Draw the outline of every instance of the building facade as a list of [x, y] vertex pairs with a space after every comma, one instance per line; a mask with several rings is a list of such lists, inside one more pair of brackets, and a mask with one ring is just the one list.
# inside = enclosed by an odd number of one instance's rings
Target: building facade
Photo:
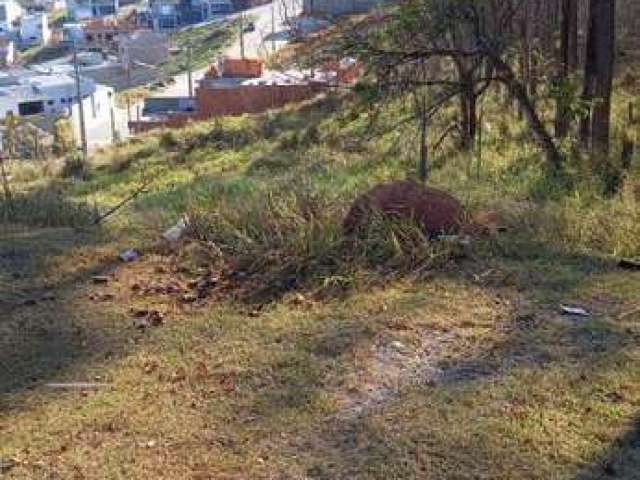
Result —
[[230, 0], [149, 0], [148, 8], [138, 12], [138, 25], [159, 30], [173, 30], [182, 26], [206, 21], [215, 15], [232, 13], [236, 7], [234, 3]]
[[382, 6], [387, 3], [391, 3], [391, 0], [304, 0], [303, 7], [303, 14], [307, 15], [336, 16], [348, 14], [365, 13], [376, 7]]
[[19, 24], [19, 20], [23, 14], [22, 8], [18, 2], [14, 0], [0, 0], [0, 33], [6, 33], [11, 32], [17, 29]]
[[[0, 74], [0, 119], [5, 118], [9, 113], [19, 116], [43, 115], [48, 116], [69, 115], [73, 107], [77, 102], [77, 93], [75, 80], [72, 76], [64, 74], [45, 74], [28, 71]], [[96, 90], [95, 82], [81, 77], [80, 84], [82, 98], [92, 97]]]
[[50, 43], [51, 37], [51, 31], [49, 27], [47, 14], [43, 13], [33, 13], [35, 14], [26, 15], [21, 18], [20, 28], [19, 32], [20, 36], [20, 42], [22, 47], [27, 47], [39, 45], [46, 45]]
[[0, 67], [7, 67], [12, 65], [15, 61], [15, 42], [11, 40], [0, 39]]
[[69, 11], [76, 20], [82, 20], [113, 15], [117, 14], [119, 7], [119, 0], [74, 0], [69, 3]]

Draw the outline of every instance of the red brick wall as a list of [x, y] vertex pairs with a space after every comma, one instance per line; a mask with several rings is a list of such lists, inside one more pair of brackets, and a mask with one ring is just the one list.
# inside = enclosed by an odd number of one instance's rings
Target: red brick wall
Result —
[[222, 89], [198, 88], [196, 91], [198, 111], [191, 114], [182, 114], [173, 116], [165, 120], [151, 121], [129, 122], [129, 128], [134, 133], [141, 133], [160, 128], [178, 128], [183, 127], [190, 121], [201, 121], [220, 116], [235, 116], [247, 113], [254, 114], [262, 113], [268, 110], [285, 106], [289, 103], [300, 102], [311, 98], [327, 88], [323, 85], [286, 85], [266, 86], [243, 86], [234, 88]]
[[257, 78], [262, 76], [263, 70], [263, 61], [256, 59], [244, 59], [224, 58], [221, 62], [221, 75], [224, 77]]
[[246, 113], [261, 113], [270, 109], [282, 107], [289, 103], [304, 101], [311, 98], [326, 88], [322, 85], [266, 85], [262, 86], [243, 86], [231, 89], [215, 88], [198, 88], [196, 92], [198, 110], [200, 114], [211, 117], [229, 115], [240, 115]]

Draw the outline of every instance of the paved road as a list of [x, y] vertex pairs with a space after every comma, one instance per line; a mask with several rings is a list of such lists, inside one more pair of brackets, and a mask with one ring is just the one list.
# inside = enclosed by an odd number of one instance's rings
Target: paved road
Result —
[[[251, 21], [255, 24], [255, 31], [244, 33], [244, 42], [245, 56], [252, 58], [264, 58], [287, 43], [287, 35], [288, 27], [286, 23], [285, 13], [280, 0], [276, 0], [272, 3], [250, 9], [244, 12], [230, 15], [226, 19], [232, 20], [243, 14], [247, 23]], [[163, 90], [156, 92], [153, 96], [169, 97], [188, 96], [188, 77], [185, 73], [174, 77], [175, 83]], [[241, 57], [241, 45], [239, 31], [237, 38], [223, 53], [235, 57]], [[296, 15], [300, 12], [299, 2], [292, 0], [287, 0], [289, 15]], [[207, 67], [193, 72], [194, 89], [205, 74]], [[275, 27], [275, 34], [271, 34]]]

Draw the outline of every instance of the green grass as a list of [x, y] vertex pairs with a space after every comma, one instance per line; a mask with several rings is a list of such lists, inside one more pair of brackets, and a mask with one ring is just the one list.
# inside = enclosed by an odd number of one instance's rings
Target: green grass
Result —
[[[517, 120], [488, 124], [481, 169], [449, 143], [436, 155], [430, 183], [454, 193], [471, 212], [497, 211], [508, 230], [498, 236], [476, 239], [469, 252], [428, 242], [410, 225], [373, 222], [367, 239], [352, 244], [343, 238], [340, 225], [352, 199], [376, 183], [407, 177], [415, 170], [415, 132], [408, 125], [385, 132], [377, 126], [394, 124], [403, 106], [389, 106], [376, 125], [346, 97], [329, 97], [261, 116], [226, 119], [132, 140], [92, 158], [85, 180], [60, 177], [61, 165], [10, 166], [17, 199], [12, 211], [1, 203], [0, 276], [3, 316], [0, 326], [0, 458], [12, 464], [6, 478], [185, 479], [295, 478], [328, 479], [557, 479], [636, 478], [639, 466], [640, 361], [637, 293], [640, 274], [616, 268], [617, 256], [640, 257], [636, 160], [619, 194], [608, 196], [580, 158], [571, 158], [565, 179], [545, 175], [540, 156]], [[199, 305], [167, 292], [167, 285], [187, 286], [210, 270], [221, 278], [217, 289]], [[174, 250], [163, 245], [158, 235], [186, 213], [192, 219], [198, 240]], [[149, 179], [148, 191], [96, 228], [88, 226], [95, 209], [104, 213]], [[161, 311], [165, 323], [142, 332], [133, 327], [133, 311]], [[53, 381], [92, 381], [109, 384], [95, 391], [57, 391], [45, 386]], [[559, 304], [581, 305], [594, 313], [588, 320], [560, 315]], [[138, 248], [145, 254], [139, 262], [121, 265], [116, 255], [125, 248]], [[91, 282], [96, 273], [110, 277], [106, 285]]]
[[184, 30], [171, 35], [170, 40], [176, 47], [181, 49], [180, 53], [171, 57], [168, 61], [161, 65], [163, 72], [168, 75], [175, 75], [181, 73], [186, 72], [188, 68], [188, 49], [191, 48], [191, 69], [196, 70], [201, 69], [206, 67], [214, 61], [216, 57], [226, 46], [230, 45], [235, 37], [238, 27], [237, 22], [232, 22], [219, 25], [215, 24]]

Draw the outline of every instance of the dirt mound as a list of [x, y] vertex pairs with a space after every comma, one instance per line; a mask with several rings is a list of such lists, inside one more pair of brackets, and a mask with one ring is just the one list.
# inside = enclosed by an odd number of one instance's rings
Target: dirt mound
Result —
[[396, 219], [416, 221], [423, 229], [426, 234], [432, 236], [444, 233], [456, 233], [462, 228], [464, 217], [464, 211], [460, 202], [448, 193], [410, 181], [398, 181], [377, 186], [357, 199], [353, 204], [343, 223], [344, 232], [349, 235], [353, 234], [370, 220], [370, 215], [374, 212]]

